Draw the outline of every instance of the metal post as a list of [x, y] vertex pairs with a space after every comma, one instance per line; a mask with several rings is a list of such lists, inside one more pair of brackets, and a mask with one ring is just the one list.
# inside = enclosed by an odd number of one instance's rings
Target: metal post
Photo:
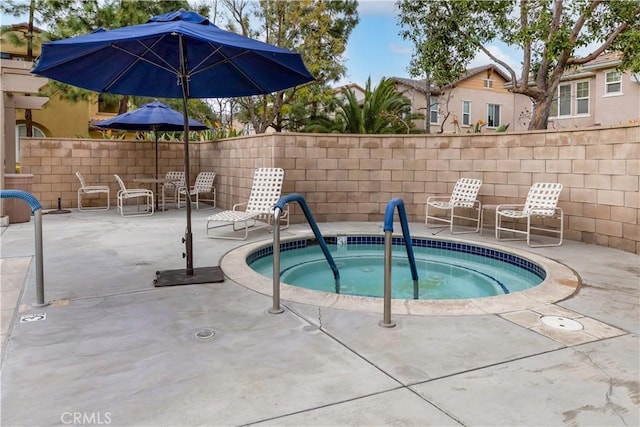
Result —
[[267, 311], [272, 314], [280, 314], [285, 311], [280, 306], [280, 229], [279, 225], [281, 209], [277, 206], [274, 211], [273, 243], [273, 270], [272, 274], [273, 280], [273, 307]]
[[36, 279], [36, 304], [33, 306], [40, 307], [47, 305], [44, 300], [44, 284], [43, 261], [43, 252], [42, 229], [42, 214], [41, 209], [37, 209], [34, 213], [35, 246]]
[[395, 327], [396, 323], [391, 320], [391, 269], [392, 247], [392, 231], [385, 231], [384, 264], [384, 309], [383, 320], [379, 322], [379, 326], [388, 328]]

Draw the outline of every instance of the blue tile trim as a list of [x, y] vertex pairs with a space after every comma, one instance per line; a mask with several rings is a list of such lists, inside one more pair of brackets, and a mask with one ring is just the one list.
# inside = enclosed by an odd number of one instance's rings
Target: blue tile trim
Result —
[[[432, 239], [412, 238], [412, 246], [417, 247], [434, 248], [477, 255], [497, 260], [520, 267], [534, 274], [543, 280], [546, 278], [546, 271], [539, 265], [525, 258], [506, 252], [490, 248], [463, 243]], [[347, 236], [347, 245], [355, 244], [384, 245], [384, 236]], [[308, 240], [297, 240], [285, 242], [280, 244], [280, 251], [283, 252], [290, 250], [302, 248], [317, 244], [314, 239]], [[272, 246], [268, 246], [251, 253], [246, 260], [247, 264], [250, 265], [257, 260], [269, 256], [273, 254]], [[404, 246], [404, 237], [392, 237], [392, 245], [397, 246]], [[325, 237], [325, 243], [335, 245], [337, 241], [337, 236]]]

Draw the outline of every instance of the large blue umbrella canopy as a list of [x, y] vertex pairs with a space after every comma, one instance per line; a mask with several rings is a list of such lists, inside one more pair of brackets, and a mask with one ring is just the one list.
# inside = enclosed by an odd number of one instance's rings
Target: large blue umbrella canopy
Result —
[[[184, 131], [183, 114], [156, 100], [143, 105], [137, 109], [129, 111], [111, 118], [94, 124], [95, 126], [110, 129], [116, 129], [132, 131], [154, 131], [155, 137], [155, 174], [158, 178], [158, 131]], [[207, 126], [193, 119], [189, 119], [189, 130], [204, 130], [209, 128]], [[158, 194], [158, 184], [156, 183], [155, 193]], [[158, 201], [156, 197], [156, 210], [158, 207]]]
[[[299, 54], [224, 30], [210, 23], [208, 19], [194, 12], [186, 11], [176, 11], [154, 17], [144, 24], [103, 31], [43, 44], [41, 56], [32, 72], [59, 81], [98, 92], [166, 98], [182, 98], [184, 88], [188, 98], [227, 98], [269, 93], [306, 83], [314, 79], [305, 66]], [[180, 81], [183, 77], [187, 79], [188, 87], [183, 88]]]
[[[169, 98], [182, 98], [184, 107], [183, 121], [185, 160], [185, 179], [189, 182], [188, 122], [187, 103], [188, 98], [222, 98], [266, 94], [309, 82], [315, 79], [306, 68], [299, 54], [233, 33], [221, 29], [210, 23], [208, 19], [194, 12], [181, 10], [154, 17], [144, 24], [104, 31], [43, 44], [41, 54], [33, 73], [69, 84], [98, 92]], [[187, 227], [184, 238], [186, 246], [186, 276], [194, 276], [192, 249], [191, 216], [191, 204], [187, 203]]]

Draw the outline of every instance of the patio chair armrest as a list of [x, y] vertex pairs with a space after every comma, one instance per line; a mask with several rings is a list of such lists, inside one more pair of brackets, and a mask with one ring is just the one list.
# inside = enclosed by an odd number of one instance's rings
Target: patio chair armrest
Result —
[[437, 195], [435, 196], [429, 196], [427, 199], [427, 203], [429, 203], [431, 201], [435, 201], [442, 200], [449, 201], [451, 197], [450, 195], [444, 196], [446, 195]]
[[525, 205], [523, 204], [500, 204], [495, 206], [497, 207], [495, 208], [496, 212], [500, 211], [501, 210], [510, 210], [518, 208], [524, 208]]
[[453, 206], [458, 207], [462, 207], [471, 208], [476, 207], [480, 209], [481, 205], [480, 201], [476, 199], [477, 200], [470, 201], [472, 200], [461, 200], [455, 201], [453, 202]]
[[246, 202], [242, 202], [244, 203], [238, 203], [233, 205], [232, 210], [235, 211], [236, 211], [238, 207], [245, 206], [249, 203]]

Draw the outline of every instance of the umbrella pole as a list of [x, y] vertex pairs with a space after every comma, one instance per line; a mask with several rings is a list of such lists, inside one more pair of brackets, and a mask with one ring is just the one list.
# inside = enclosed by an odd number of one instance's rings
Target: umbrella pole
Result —
[[[157, 127], [154, 131], [155, 135], [155, 178], [157, 179], [159, 178], [158, 171], [159, 173], [158, 164], [158, 140]], [[155, 210], [158, 211], [158, 205], [159, 207], [158, 198], [158, 183], [156, 180], [155, 187]]]
[[190, 179], [189, 172], [190, 168], [189, 161], [189, 127], [188, 110], [187, 105], [189, 96], [185, 49], [183, 36], [177, 35], [180, 39], [179, 45], [181, 66], [180, 73], [180, 81], [182, 86], [183, 102], [184, 136], [184, 151], [185, 183], [186, 187], [185, 192], [186, 199], [187, 225], [183, 242], [186, 246], [186, 255], [187, 263], [186, 270], [175, 270], [171, 271], [157, 272], [154, 282], [154, 286], [168, 286], [188, 284], [222, 282], [224, 278], [222, 271], [219, 266], [211, 267], [200, 267], [194, 271], [193, 264], [193, 247], [191, 223], [191, 216]]
[[186, 216], [187, 224], [185, 233], [186, 255], [186, 276], [193, 276], [193, 252], [191, 210], [191, 204], [189, 188], [190, 188], [190, 172], [189, 149], [189, 134], [188, 107], [188, 79], [186, 67], [186, 55], [183, 37], [180, 34], [180, 44], [181, 76], [180, 76], [182, 88], [183, 100], [184, 136], [184, 154], [185, 182]]

